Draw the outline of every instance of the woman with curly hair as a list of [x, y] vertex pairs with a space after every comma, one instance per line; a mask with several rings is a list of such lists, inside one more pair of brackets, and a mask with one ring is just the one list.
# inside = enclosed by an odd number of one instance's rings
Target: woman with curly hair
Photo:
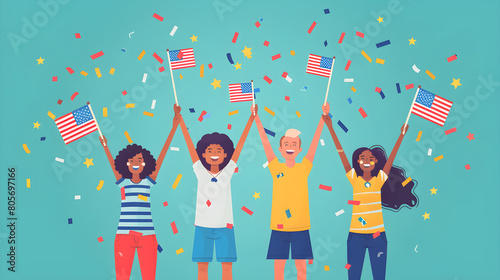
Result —
[[328, 127], [345, 170], [347, 177], [353, 188], [353, 198], [355, 202], [353, 206], [350, 230], [347, 242], [347, 256], [350, 267], [348, 274], [350, 280], [360, 279], [366, 251], [368, 248], [372, 270], [373, 280], [385, 279], [387, 254], [387, 240], [383, 221], [382, 208], [397, 212], [402, 208], [409, 208], [418, 206], [418, 197], [414, 192], [417, 182], [406, 176], [404, 169], [393, 165], [394, 160], [408, 127], [404, 124], [401, 129], [401, 133], [388, 159], [382, 146], [362, 147], [355, 150], [352, 157], [353, 168], [350, 164], [334, 131], [330, 117], [326, 114], [323, 118]]
[[213, 251], [215, 247], [217, 261], [222, 263], [222, 280], [232, 279], [232, 263], [237, 260], [233, 225], [232, 201], [231, 194], [231, 178], [235, 171], [237, 161], [255, 116], [251, 114], [238, 143], [235, 149], [233, 143], [227, 135], [218, 133], [205, 134], [198, 142], [195, 148], [184, 121], [181, 116], [180, 125], [184, 135], [193, 164], [194, 171], [198, 180], [195, 221], [195, 233], [192, 260], [198, 263], [198, 279], [203, 280], [208, 279], [208, 264], [213, 260]]
[[100, 139], [117, 181], [116, 183], [121, 190], [121, 213], [114, 244], [115, 264], [116, 276], [118, 280], [130, 278], [130, 274], [136, 249], [138, 253], [142, 279], [146, 280], [155, 279], [158, 243], [156, 237], [151, 214], [150, 201], [150, 188], [156, 184], [156, 178], [180, 121], [177, 111], [173, 121], [173, 126], [157, 160], [151, 154], [148, 150], [137, 144], [132, 144], [121, 150], [114, 160], [104, 136]]

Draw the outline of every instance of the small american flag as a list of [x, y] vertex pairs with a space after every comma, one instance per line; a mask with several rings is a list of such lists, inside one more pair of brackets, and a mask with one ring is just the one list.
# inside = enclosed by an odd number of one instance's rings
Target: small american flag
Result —
[[54, 120], [57, 126], [66, 145], [93, 132], [98, 130], [96, 121], [93, 117], [88, 104], [82, 107]]
[[324, 77], [330, 77], [332, 69], [333, 59], [328, 57], [324, 57], [312, 54], [310, 54], [308, 60], [307, 66], [306, 73], [317, 75]]
[[417, 97], [411, 111], [414, 114], [441, 126], [443, 126], [451, 109], [453, 102], [440, 97], [419, 87]]
[[229, 88], [230, 100], [231, 103], [236, 102], [248, 101], [252, 101], [253, 99], [252, 84], [250, 83], [238, 83], [236, 84], [229, 84]]
[[169, 57], [171, 64], [171, 69], [174, 70], [192, 67], [196, 67], [193, 49], [194, 48], [187, 48], [189, 49], [185, 49], [169, 51]]

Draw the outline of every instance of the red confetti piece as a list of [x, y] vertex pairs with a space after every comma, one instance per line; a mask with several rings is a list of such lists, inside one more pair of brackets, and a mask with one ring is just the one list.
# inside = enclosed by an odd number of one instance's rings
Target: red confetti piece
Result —
[[251, 215], [253, 214], [253, 211], [250, 210], [246, 207], [244, 205], [241, 209], [248, 214]]
[[377, 87], [375, 89], [376, 92], [380, 93], [381, 92], [381, 88]]
[[313, 263], [313, 259], [309, 259], [311, 260], [308, 260], [308, 264], [312, 265]]
[[283, 72], [282, 77], [285, 78], [289, 75], [288, 74], [287, 72]]
[[212, 63], [210, 63], [209, 65], [208, 63], [208, 68], [211, 69], [212, 69], [213, 65], [212, 67]]
[[375, 239], [380, 236], [380, 232], [378, 230], [377, 232], [373, 234], [373, 238]]
[[239, 33], [237, 32], [236, 31], [233, 37], [232, 42], [232, 43], [236, 43]]
[[70, 73], [68, 74], [73, 74], [74, 72], [74, 70], [72, 68], [68, 67], [66, 67], [66, 70]]
[[158, 55], [155, 53], [153, 55], [156, 60], [161, 64], [163, 63], [163, 59]]
[[360, 201], [350, 200], [348, 200], [348, 204], [355, 205], [359, 205], [360, 203]]
[[264, 46], [267, 46], [265, 47], [269, 46], [269, 42], [267, 40], [264, 42]]
[[414, 88], [413, 82], [412, 84], [409, 84], [405, 86], [406, 90], [408, 90]]
[[362, 38], [364, 38], [364, 33], [358, 31], [357, 30], [356, 35]]
[[288, 101], [290, 101], [290, 97], [289, 96], [285, 96], [285, 100]]
[[343, 32], [340, 37], [339, 41], [338, 42], [340, 45], [342, 43], [345, 35], [345, 32]]
[[57, 102], [57, 104], [61, 105], [62, 104], [62, 100], [60, 98]]
[[159, 72], [161, 72], [165, 71], [164, 67], [163, 66], [159, 68]]
[[471, 168], [469, 164], [467, 164], [466, 166], [465, 164], [465, 169], [468, 170], [472, 169]]
[[123, 186], [121, 189], [121, 200], [125, 200], [126, 198], [125, 189]]
[[165, 19], [163, 17], [155, 13], [154, 13], [153, 17], [160, 21], [163, 21]]
[[53, 82], [57, 82], [58, 78], [57, 76], [53, 76], [52, 79]]
[[129, 233], [130, 234], [137, 237], [140, 237], [144, 234], [136, 231], [130, 230]]
[[238, 173], [239, 169], [240, 168], [236, 167], [234, 173]]
[[283, 225], [282, 224], [278, 224], [277, 227], [279, 229], [283, 229]]
[[233, 224], [227, 223], [226, 228], [232, 229], [233, 228]]
[[330, 186], [328, 186], [321, 184], [319, 185], [319, 189], [320, 189], [328, 191], [332, 191], [332, 187]]
[[76, 92], [71, 96], [70, 100], [71, 98], [71, 101], [73, 101], [75, 97], [80, 93]]
[[182, 51], [179, 51], [178, 55], [177, 56], [178, 59], [182, 59], [183, 58], [183, 54]]
[[76, 39], [80, 39], [81, 37], [80, 33], [75, 33], [75, 37]]
[[446, 136], [447, 135], [457, 131], [456, 127], [445, 131]]
[[209, 208], [211, 205], [211, 204], [210, 200], [207, 200], [206, 203]]
[[258, 29], [261, 25], [258, 20], [255, 24], [255, 25]]
[[104, 55], [103, 51], [99, 51], [101, 52], [96, 53], [92, 55], [91, 54], [91, 59], [93, 60], [103, 55]]
[[311, 34], [311, 33], [315, 27], [316, 26], [316, 22], [313, 22], [311, 26], [310, 27], [307, 32], [310, 34]]
[[345, 267], [348, 271], [351, 267], [351, 265], [347, 263]]
[[203, 110], [199, 118], [198, 119], [201, 123], [203, 119], [203, 117], [204, 115], [208, 113], [207, 112]]
[[273, 56], [272, 55], [272, 59], [273, 61], [282, 57], [280, 56], [282, 55], [278, 54]]
[[122, 95], [126, 95], [127, 93], [125, 89], [123, 92], [122, 90]]
[[348, 60], [347, 64], [346, 65], [345, 69], [347, 72], [351, 64], [351, 60]]
[[168, 202], [166, 201], [164, 202], [163, 203], [164, 208], [165, 207], [168, 206]]
[[455, 55], [448, 57], [447, 60], [449, 62], [453, 61], [457, 59], [457, 55], [455, 53]]
[[366, 118], [367, 116], [367, 115], [363, 108], [361, 107], [360, 106], [359, 111], [363, 118]]
[[272, 81], [266, 74], [263, 79], [270, 84], [272, 83]]
[[178, 229], [177, 229], [175, 221], [174, 220], [171, 224], [171, 229], [172, 227], [173, 234], [177, 234], [178, 233]]
[[228, 124], [227, 129], [231, 130], [232, 126], [231, 124]]
[[97, 238], [99, 242], [103, 242], [103, 240], [102, 236]]

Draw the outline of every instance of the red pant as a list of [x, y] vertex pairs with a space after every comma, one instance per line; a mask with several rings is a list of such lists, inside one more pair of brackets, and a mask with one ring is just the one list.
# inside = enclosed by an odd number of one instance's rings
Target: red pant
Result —
[[141, 274], [143, 280], [154, 280], [155, 278], [157, 257], [157, 248], [158, 244], [156, 239], [156, 235], [151, 235], [141, 236], [129, 234], [116, 234], [114, 246], [116, 278], [118, 280], [129, 280], [136, 248], [137, 250], [139, 259]]

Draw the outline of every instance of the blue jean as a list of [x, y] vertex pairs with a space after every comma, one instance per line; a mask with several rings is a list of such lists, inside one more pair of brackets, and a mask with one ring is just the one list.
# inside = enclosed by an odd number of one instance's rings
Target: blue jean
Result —
[[215, 246], [216, 258], [218, 262], [236, 262], [237, 259], [234, 232], [234, 228], [231, 229], [227, 228], [209, 228], [196, 226], [195, 233], [192, 258], [193, 262], [210, 262], [213, 260], [214, 244]]
[[381, 232], [377, 238], [373, 238], [373, 234], [364, 234], [349, 232], [347, 243], [347, 254], [348, 262], [351, 266], [348, 272], [348, 280], [359, 280], [361, 277], [363, 265], [366, 249], [368, 249], [372, 271], [373, 279], [376, 280], [384, 280], [386, 272], [387, 248], [387, 241], [385, 232]]

